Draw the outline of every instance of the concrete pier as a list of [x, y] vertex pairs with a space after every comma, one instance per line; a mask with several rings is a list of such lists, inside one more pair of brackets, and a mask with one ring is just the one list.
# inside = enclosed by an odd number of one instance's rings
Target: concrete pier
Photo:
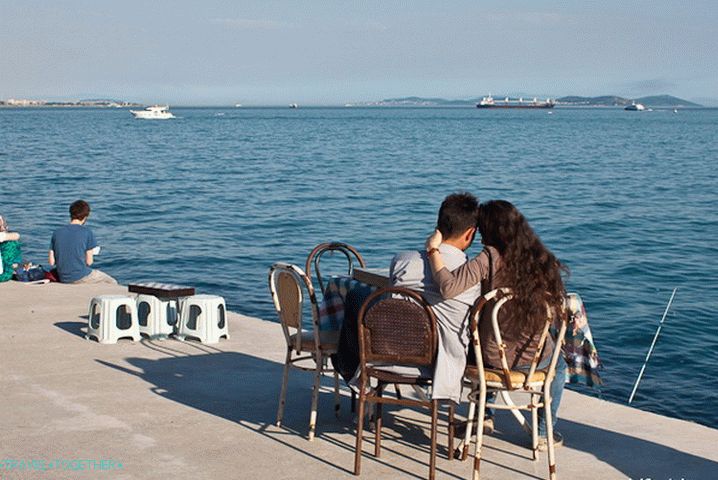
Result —
[[[317, 438], [311, 443], [306, 440], [312, 375], [292, 370], [283, 428], [274, 426], [285, 347], [279, 324], [236, 314], [229, 314], [230, 339], [214, 345], [172, 340], [132, 342], [125, 340], [111, 346], [84, 339], [89, 301], [94, 295], [127, 292], [123, 286], [25, 285], [10, 281], [0, 285], [0, 478], [5, 479], [312, 479], [352, 478], [355, 436], [346, 389], [339, 418], [334, 417], [330, 378], [326, 379], [319, 403]], [[566, 391], [557, 428], [564, 435], [566, 445], [556, 450], [559, 479], [718, 479], [718, 430]], [[373, 457], [373, 435], [365, 436], [361, 478], [426, 478], [428, 473], [429, 417], [425, 411], [386, 406], [382, 457]], [[485, 437], [481, 474], [486, 479], [545, 479], [548, 470], [545, 453], [535, 462], [530, 459], [529, 441], [510, 416], [498, 414], [495, 435]], [[471, 462], [447, 461], [445, 415], [441, 415], [436, 478], [470, 479]]]

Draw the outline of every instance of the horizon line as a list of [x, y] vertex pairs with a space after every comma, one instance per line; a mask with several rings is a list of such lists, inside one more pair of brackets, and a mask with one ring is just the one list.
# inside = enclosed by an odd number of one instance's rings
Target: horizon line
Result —
[[[120, 99], [98, 95], [73, 98], [48, 96], [51, 100], [46, 100], [40, 96], [34, 97], [18, 97], [12, 96], [0, 99], [1, 107], [23, 106], [7, 104], [9, 100], [52, 103], [77, 103], [91, 101], [106, 101], [120, 103], [131, 103], [131, 106], [162, 104], [173, 104], [177, 107], [195, 107], [270, 108], [284, 107], [288, 108], [292, 105], [300, 105], [296, 102], [266, 103], [245, 103], [233, 101], [221, 102], [196, 102], [191, 101], [165, 102], [145, 102], [134, 100]], [[387, 97], [380, 100], [363, 100], [328, 102], [314, 101], [301, 104], [305, 107], [381, 107], [382, 102], [410, 99], [433, 101], [458, 102], [473, 102], [486, 96], [450, 97], [411, 95]], [[516, 94], [515, 98], [551, 98], [555, 100], [567, 97], [595, 98], [604, 97], [616, 97], [628, 100], [637, 100], [648, 97], [661, 96], [669, 96], [701, 105], [699, 102], [718, 105], [718, 98], [708, 97], [700, 97], [684, 98], [665, 93], [658, 93], [631, 97], [616, 94], [582, 95], [571, 94], [558, 96], [552, 95]], [[45, 105], [41, 104], [28, 106], [40, 107]], [[451, 107], [452, 105], [433, 105], [438, 106]], [[509, 93], [508, 97], [515, 97]], [[121, 108], [130, 107], [128, 105]], [[462, 105], [453, 105], [457, 107]]]

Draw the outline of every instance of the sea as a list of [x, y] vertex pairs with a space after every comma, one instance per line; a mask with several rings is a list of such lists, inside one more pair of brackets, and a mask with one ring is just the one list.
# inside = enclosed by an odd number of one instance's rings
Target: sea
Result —
[[[570, 268], [567, 287], [582, 296], [602, 363], [602, 388], [568, 387], [615, 402], [626, 404], [672, 292], [678, 288], [632, 406], [718, 428], [718, 246], [718, 109], [690, 109], [632, 112], [611, 108], [535, 110], [481, 110], [473, 108], [172, 108], [177, 118], [167, 121], [136, 121], [126, 109], [56, 108], [0, 109], [0, 213], [22, 236], [24, 259], [45, 265], [52, 231], [68, 221], [68, 204], [82, 197], [93, 207], [89, 223], [103, 249], [95, 265], [123, 282], [154, 281], [196, 286], [198, 292], [223, 295], [232, 311], [277, 322], [267, 285], [268, 267], [280, 261], [303, 265], [311, 248], [324, 241], [344, 241], [358, 248], [370, 267], [387, 268], [394, 253], [420, 248], [435, 225], [438, 206], [448, 193], [468, 190], [483, 199], [511, 200], [525, 215], [545, 244]], [[477, 242], [467, 253], [476, 256], [482, 247]]]

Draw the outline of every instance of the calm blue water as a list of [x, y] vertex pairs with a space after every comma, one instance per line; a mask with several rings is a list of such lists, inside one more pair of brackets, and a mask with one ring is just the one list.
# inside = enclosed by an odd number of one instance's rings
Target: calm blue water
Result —
[[67, 221], [67, 205], [78, 198], [88, 199], [94, 209], [90, 224], [104, 249], [96, 265], [124, 282], [147, 280], [195, 285], [202, 292], [223, 295], [235, 311], [272, 320], [275, 316], [266, 285], [267, 268], [276, 260], [303, 264], [308, 251], [321, 241], [342, 240], [357, 246], [372, 267], [387, 267], [394, 252], [421, 247], [434, 224], [438, 207], [445, 194], [466, 189], [485, 199], [502, 198], [514, 202], [525, 214], [544, 241], [572, 270], [568, 285], [585, 299], [596, 342], [605, 364], [603, 398], [626, 402], [673, 286], [680, 288], [634, 403], [638, 407], [718, 427], [715, 393], [718, 389], [718, 292], [718, 146], [716, 142], [718, 110], [631, 112], [611, 109], [536, 111], [478, 111], [474, 109], [177, 109], [177, 120], [161, 122], [134, 121], [126, 110], [0, 109], [0, 212], [23, 236], [26, 259], [44, 264], [51, 231]]

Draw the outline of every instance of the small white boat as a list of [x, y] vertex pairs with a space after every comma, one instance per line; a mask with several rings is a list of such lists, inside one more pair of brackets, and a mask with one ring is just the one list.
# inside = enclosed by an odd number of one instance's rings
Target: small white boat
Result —
[[289, 105], [289, 108], [294, 108], [294, 109], [298, 108], [298, 104], [294, 103], [293, 103]]
[[163, 106], [157, 105], [147, 107], [143, 110], [130, 110], [130, 111], [136, 119], [169, 119], [176, 118], [172, 113], [168, 111], [169, 107], [167, 105]]
[[642, 111], [646, 110], [646, 108], [643, 104], [632, 102], [632, 104], [625, 107], [624, 110], [631, 111]]

